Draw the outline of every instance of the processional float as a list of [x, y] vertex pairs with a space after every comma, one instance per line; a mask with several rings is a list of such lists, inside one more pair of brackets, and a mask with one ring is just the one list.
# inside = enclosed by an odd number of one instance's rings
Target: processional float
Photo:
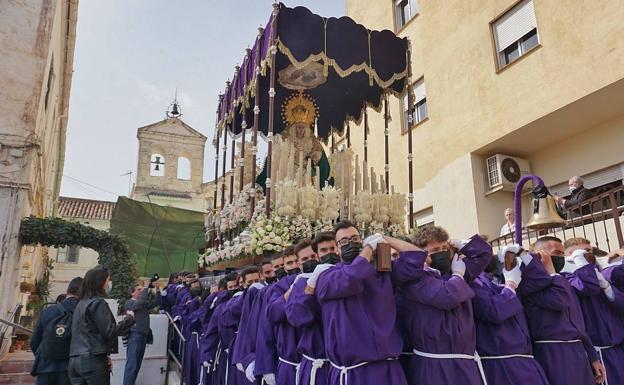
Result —
[[[396, 193], [390, 181], [388, 97], [408, 93], [409, 112], [413, 110], [414, 98], [411, 86], [410, 42], [389, 31], [372, 31], [348, 18], [323, 18], [302, 7], [290, 8], [275, 2], [266, 27], [260, 27], [254, 43], [246, 52], [241, 65], [235, 67], [234, 75], [219, 98], [214, 143], [216, 151], [213, 209], [206, 220], [207, 236], [211, 247], [200, 259], [200, 265], [233, 258], [238, 254], [278, 251], [295, 237], [330, 228], [333, 220], [350, 219], [370, 229], [396, 233], [413, 228], [412, 114], [408, 113], [407, 147], [408, 195]], [[367, 107], [382, 113], [384, 117], [384, 171], [368, 168], [369, 129]], [[364, 151], [362, 160], [351, 151], [351, 122], [364, 123]], [[258, 135], [267, 140], [267, 155], [260, 170], [258, 164]], [[346, 136], [347, 149], [336, 151], [334, 135]], [[228, 136], [230, 141], [230, 177], [226, 178]], [[220, 144], [223, 155], [219, 177]], [[251, 142], [246, 138], [251, 128]], [[229, 181], [229, 198], [225, 193]], [[239, 152], [235, 142], [240, 139]]]

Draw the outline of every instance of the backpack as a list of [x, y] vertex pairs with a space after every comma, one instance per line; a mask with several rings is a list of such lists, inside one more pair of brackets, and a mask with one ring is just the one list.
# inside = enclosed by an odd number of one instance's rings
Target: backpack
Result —
[[55, 307], [59, 312], [59, 314], [53, 318], [44, 330], [40, 352], [43, 357], [52, 360], [65, 360], [69, 359], [70, 346], [72, 334], [71, 332], [73, 312], [68, 310], [65, 306], [59, 304]]

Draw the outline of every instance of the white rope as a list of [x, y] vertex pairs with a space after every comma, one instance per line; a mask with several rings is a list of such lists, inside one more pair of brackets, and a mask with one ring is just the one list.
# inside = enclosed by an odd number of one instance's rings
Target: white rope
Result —
[[481, 358], [476, 351], [474, 355], [462, 354], [440, 354], [421, 352], [415, 349], [413, 351], [415, 355], [427, 358], [438, 359], [461, 359], [472, 360], [476, 362], [482, 381], [484, 385], [488, 385], [484, 370], [482, 365]]
[[315, 385], [317, 372], [320, 369], [324, 366], [325, 362], [329, 362], [328, 361], [327, 359], [316, 359], [311, 357], [304, 354], [302, 356], [306, 359], [312, 362], [312, 365], [310, 377], [310, 381], [309, 385]]
[[292, 366], [295, 367], [295, 385], [298, 385], [299, 379], [299, 375], [300, 363], [295, 363], [287, 360], [281, 357], [278, 357], [279, 361]]

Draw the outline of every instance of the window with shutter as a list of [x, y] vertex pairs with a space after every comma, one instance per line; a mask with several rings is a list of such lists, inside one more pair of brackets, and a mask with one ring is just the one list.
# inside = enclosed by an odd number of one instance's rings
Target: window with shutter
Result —
[[[411, 112], [412, 114], [413, 125], [420, 123], [428, 117], [428, 113], [424, 77], [415, 82], [412, 88], [414, 95], [414, 105]], [[410, 110], [408, 101], [408, 94], [406, 91], [402, 101], [403, 109], [402, 132], [406, 133], [409, 126], [409, 120]]]
[[539, 44], [539, 38], [533, 0], [523, 0], [495, 21], [492, 28], [497, 51], [498, 67], [501, 69], [524, 55]]
[[418, 6], [418, 0], [393, 0], [394, 2], [395, 16], [396, 20], [395, 22], [397, 31], [401, 29], [410, 20], [417, 15], [419, 11]]

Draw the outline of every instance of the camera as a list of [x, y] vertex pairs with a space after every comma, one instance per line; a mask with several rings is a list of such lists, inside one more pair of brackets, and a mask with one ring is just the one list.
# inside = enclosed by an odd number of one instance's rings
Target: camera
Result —
[[154, 287], [153, 283], [159, 280], [160, 278], [158, 274], [154, 274], [152, 278], [150, 279], [148, 288], [150, 288], [150, 289]]

